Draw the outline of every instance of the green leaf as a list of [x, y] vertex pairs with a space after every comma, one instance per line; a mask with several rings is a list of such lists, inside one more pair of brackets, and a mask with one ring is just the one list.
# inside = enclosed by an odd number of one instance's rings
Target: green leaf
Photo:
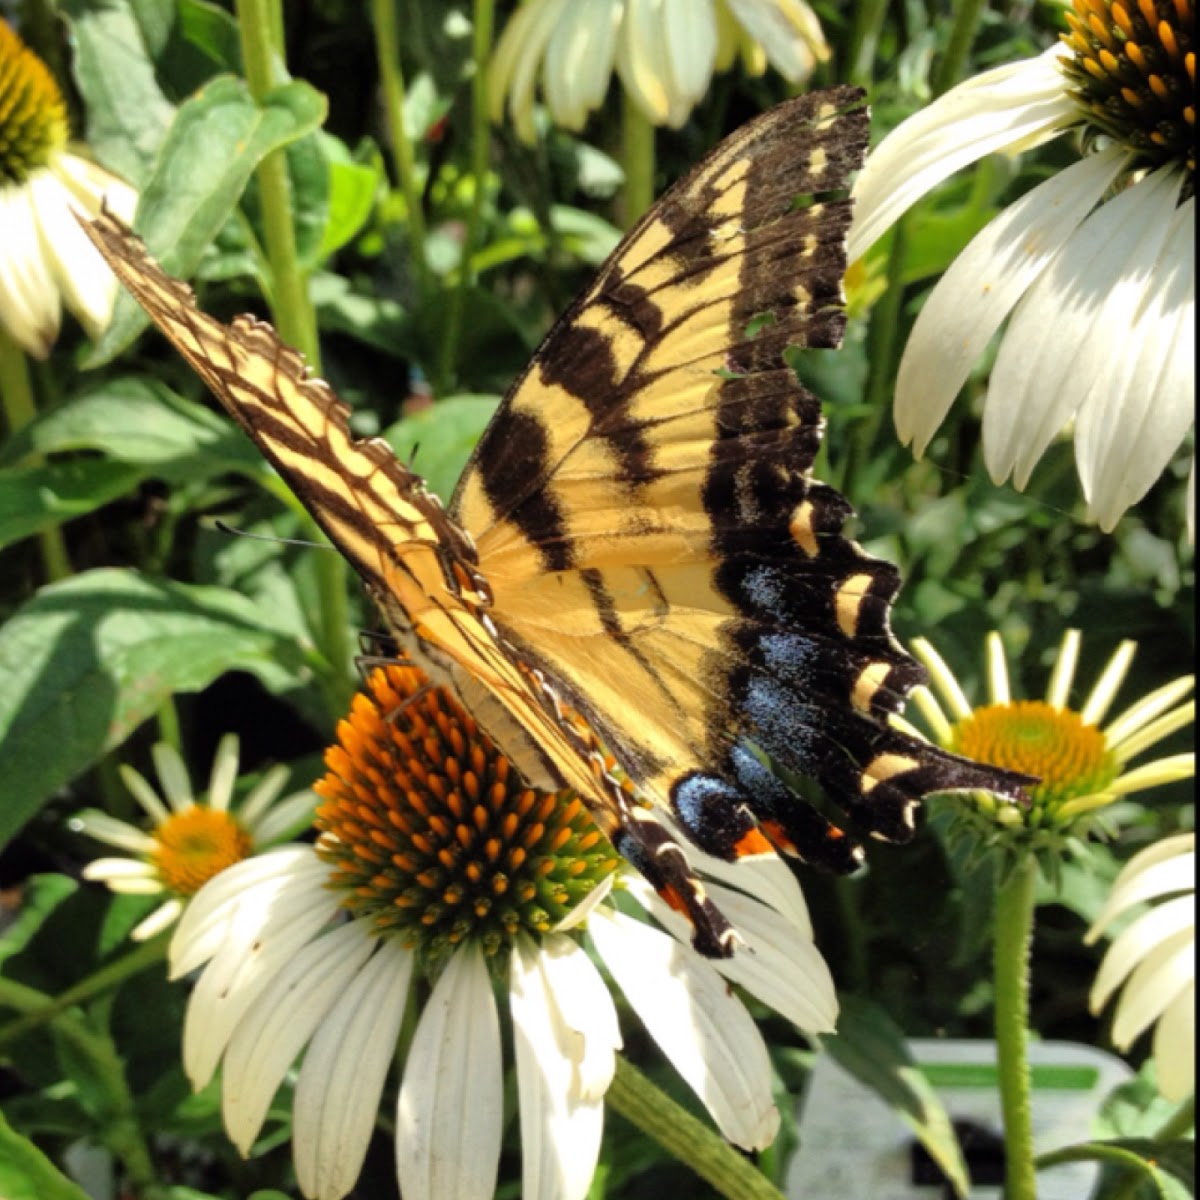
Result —
[[[261, 106], [255, 103], [243, 81], [228, 75], [215, 79], [180, 107], [165, 139], [152, 174], [142, 192], [135, 224], [150, 250], [168, 273], [181, 278], [190, 277], [204, 252], [240, 201], [250, 176], [268, 153], [298, 139], [319, 126], [326, 113], [326, 98], [304, 82], [291, 82], [269, 92]], [[91, 353], [87, 364], [93, 366], [110, 360], [129, 345], [149, 320], [129, 294], [119, 294], [112, 323]]]
[[0, 465], [15, 462], [30, 453], [50, 454], [65, 451], [96, 450], [119, 462], [160, 468], [189, 463], [209, 475], [229, 469], [261, 475], [263, 468], [261, 456], [230, 420], [201, 405], [185, 399], [158, 381], [142, 376], [125, 375], [99, 381], [69, 401], [38, 415], [0, 450]]
[[207, 0], [179, 0], [179, 25], [184, 38], [224, 70], [239, 75], [242, 70], [240, 35], [235, 18], [228, 12]]
[[101, 568], [42, 589], [0, 630], [0, 674], [6, 685], [0, 692], [0, 778], [5, 781], [6, 803], [0, 807], [0, 847], [7, 843], [48, 797], [119, 744], [174, 693], [201, 691], [226, 670], [242, 669], [274, 681], [282, 668], [298, 679], [303, 675], [303, 651], [294, 641], [279, 634], [269, 616], [243, 597], [221, 588], [156, 581], [122, 570]]
[[73, 74], [87, 113], [86, 137], [91, 148], [106, 164], [138, 186], [148, 178], [159, 147], [176, 110], [159, 87], [147, 43], [147, 35], [129, 3], [124, 0], [110, 0], [102, 6], [86, 0], [64, 0], [60, 7], [69, 22], [74, 53]]
[[431, 489], [448, 503], [468, 457], [499, 404], [499, 397], [482, 395], [462, 395], [447, 398], [401, 420], [382, 432], [382, 436], [404, 461], [412, 460], [414, 469], [425, 478]]
[[15, 917], [0, 936], [0, 964], [23, 950], [55, 909], [78, 889], [78, 883], [67, 876], [58, 874], [41, 874], [28, 877], [23, 886], [20, 906]]
[[837, 1035], [821, 1037], [821, 1044], [846, 1071], [880, 1097], [913, 1132], [960, 1196], [967, 1196], [969, 1179], [959, 1144], [949, 1117], [935, 1091], [909, 1053], [903, 1033], [882, 1008], [855, 997], [843, 996]]
[[14, 1131], [0, 1112], [0, 1195], [6, 1200], [89, 1200], [87, 1194], [59, 1171], [49, 1159], [30, 1141]]
[[134, 466], [97, 459], [79, 459], [24, 467], [11, 467], [0, 470], [0, 548], [97, 509], [136, 488], [145, 476], [142, 470]]
[[326, 219], [316, 260], [320, 262], [349, 242], [363, 227], [371, 213], [381, 176], [376, 166], [347, 160], [334, 159], [329, 162], [329, 190]]
[[[1095, 1161], [1120, 1169], [1106, 1173], [1106, 1182], [1096, 1191], [1096, 1200], [1102, 1200], [1106, 1197], [1154, 1197], [1158, 1200], [1191, 1200], [1195, 1193], [1195, 1148], [1192, 1139], [1178, 1139], [1167, 1143], [1147, 1138], [1126, 1138], [1109, 1141], [1084, 1143], [1058, 1149], [1038, 1157], [1037, 1164], [1039, 1170], [1058, 1164], [1082, 1161]], [[1131, 1171], [1143, 1175], [1141, 1186], [1132, 1192], [1127, 1189], [1128, 1176]]]
[[325, 271], [316, 271], [310, 279], [310, 293], [323, 333], [339, 333], [355, 339], [391, 356], [411, 356], [417, 347], [409, 317], [404, 308], [393, 299], [355, 292], [350, 281], [341, 275]]

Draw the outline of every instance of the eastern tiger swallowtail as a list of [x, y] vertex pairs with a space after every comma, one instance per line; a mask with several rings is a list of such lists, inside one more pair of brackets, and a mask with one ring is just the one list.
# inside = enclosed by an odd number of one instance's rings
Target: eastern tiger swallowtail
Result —
[[[913, 804], [929, 792], [979, 788], [1019, 797], [1022, 778], [950, 756], [887, 725], [923, 671], [890, 636], [889, 611], [899, 574], [842, 535], [850, 504], [809, 474], [822, 431], [820, 406], [783, 360], [786, 346], [835, 347], [841, 339], [847, 175], [861, 165], [869, 122], [859, 91], [840, 88], [787, 101], [738, 130], [657, 202], [620, 244], [589, 289], [556, 324], [499, 409], [465, 469], [447, 511], [383, 441], [354, 439], [343, 403], [266, 324], [246, 315], [226, 326], [198, 311], [191, 289], [164, 274], [133, 235], [106, 213], [88, 231], [123, 283], [270, 460], [361, 576], [406, 656], [455, 692], [534, 785], [575, 788], [615, 847], [692, 923], [696, 948], [709, 955], [731, 954], [737, 935], [711, 902], [655, 807], [666, 806], [694, 843], [725, 860], [779, 850], [838, 871], [851, 870], [862, 854], [854, 841], [799, 798], [766, 763], [812, 778], [868, 833], [896, 841], [911, 836]], [[637, 807], [607, 769], [598, 737], [650, 804]]]

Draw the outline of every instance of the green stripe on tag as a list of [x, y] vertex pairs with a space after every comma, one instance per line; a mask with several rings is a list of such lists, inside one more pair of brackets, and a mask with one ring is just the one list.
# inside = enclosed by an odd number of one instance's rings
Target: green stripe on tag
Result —
[[[922, 1073], [933, 1087], [966, 1089], [997, 1088], [999, 1079], [997, 1066], [985, 1063], [928, 1063], [919, 1065]], [[1089, 1091], [1095, 1087], [1099, 1077], [1099, 1068], [1084, 1064], [1036, 1064], [1031, 1067], [1031, 1083], [1034, 1090]]]

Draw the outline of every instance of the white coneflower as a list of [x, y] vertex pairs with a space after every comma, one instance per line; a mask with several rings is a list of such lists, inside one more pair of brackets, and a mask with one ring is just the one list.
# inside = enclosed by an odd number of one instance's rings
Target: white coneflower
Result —
[[26, 46], [6, 22], [0, 18], [0, 324], [16, 344], [37, 358], [45, 358], [59, 333], [62, 302], [80, 319], [90, 337], [96, 337], [109, 321], [117, 289], [116, 279], [81, 229], [72, 211], [97, 216], [103, 202], [124, 221], [131, 221], [138, 197], [131, 187], [88, 160], [68, 151], [67, 109], [62, 94], [44, 63]]
[[1131, 761], [1170, 734], [1194, 722], [1194, 676], [1183, 676], [1158, 688], [1109, 720], [1105, 720], [1137, 649], [1134, 641], [1123, 642], [1101, 672], [1098, 681], [1078, 708], [1071, 706], [1071, 694], [1081, 641], [1078, 630], [1067, 631], [1051, 675], [1045, 700], [1013, 699], [1003, 645], [995, 632], [987, 640], [989, 699], [986, 705], [972, 706], [944, 660], [925, 639], [914, 639], [911, 650], [930, 672], [931, 688], [915, 688], [912, 699], [939, 745], [970, 758], [1039, 777], [1041, 782], [1029, 789], [1029, 805], [1003, 804], [980, 793], [976, 802], [1000, 827], [1058, 839], [1078, 821], [1120, 797], [1194, 775], [1194, 756], [1187, 752], [1132, 766]]
[[249, 1154], [284, 1075], [304, 1051], [294, 1096], [293, 1151], [300, 1189], [309, 1197], [336, 1200], [351, 1190], [359, 1174], [397, 1043], [416, 977], [433, 980], [403, 1063], [395, 1123], [397, 1173], [405, 1200], [494, 1195], [504, 1116], [502, 1037], [495, 983], [507, 994], [516, 1061], [525, 1200], [584, 1198], [597, 1162], [606, 1094], [621, 1041], [615, 1004], [599, 971], [581, 944], [583, 922], [596, 952], [662, 1050], [697, 1094], [724, 1135], [746, 1149], [768, 1145], [778, 1127], [766, 1047], [749, 1013], [727, 984], [733, 979], [807, 1031], [829, 1031], [836, 1015], [836, 998], [795, 881], [780, 861], [719, 867], [723, 877], [769, 897], [767, 902], [715, 884], [709, 889], [754, 951], [712, 963], [690, 948], [687, 927], [639, 878], [627, 878], [628, 894], [666, 926], [669, 934], [616, 908], [610, 896], [621, 861], [573, 794], [531, 791], [451, 694], [408, 666], [376, 669], [327, 755], [316, 846], [287, 846], [229, 869], [198, 894], [183, 917], [170, 950], [174, 976], [204, 968], [187, 1007], [183, 1063], [195, 1087], [205, 1086], [221, 1063], [223, 1116], [234, 1144]]
[[534, 139], [533, 106], [539, 78], [544, 99], [555, 122], [571, 130], [581, 129], [589, 113], [603, 102], [614, 68], [631, 99], [651, 123], [680, 127], [707, 90], [714, 70], [728, 69], [739, 56], [752, 73], [762, 73], [768, 63], [792, 83], [803, 82], [830, 54], [819, 21], [805, 0], [528, 0], [513, 15], [498, 41], [489, 76], [494, 120], [500, 120], [506, 99], [518, 135], [527, 140]]
[[309, 789], [278, 801], [290, 772], [282, 765], [270, 769], [238, 805], [232, 802], [239, 761], [238, 738], [230, 733], [222, 739], [215, 754], [208, 793], [202, 800], [194, 797], [184, 760], [172, 746], [161, 742], [151, 749], [163, 797], [136, 771], [124, 763], [120, 770], [123, 781], [152, 822], [149, 831], [97, 810], [84, 810], [71, 819], [71, 828], [133, 856], [98, 858], [84, 867], [83, 878], [105, 883], [114, 892], [168, 897], [130, 933], [134, 941], [150, 938], [177, 920], [191, 897], [214, 876], [242, 860], [296, 834], [309, 822], [317, 799]]
[[894, 418], [901, 438], [921, 456], [987, 344], [1008, 319], [988, 385], [983, 417], [983, 449], [988, 471], [997, 483], [1009, 477], [1022, 489], [1049, 443], [1073, 423], [1078, 469], [1090, 516], [1106, 531], [1147, 491], [1177, 452], [1194, 424], [1195, 135], [1194, 14], [1193, 0], [1075, 0], [1070, 36], [1039, 57], [999, 67], [964, 82], [896, 128], [873, 153], [855, 186], [856, 212], [850, 235], [850, 259], [859, 258], [906, 209], [947, 176], [987, 154], [1027, 149], [1072, 129], [1082, 129], [1091, 153], [1043, 182], [996, 217], [951, 264], [921, 310], [899, 366]]
[[1087, 934], [1087, 943], [1094, 943], [1114, 920], [1149, 901], [1159, 901], [1128, 924], [1113, 941], [1102, 962], [1091, 993], [1091, 1010], [1097, 1014], [1120, 988], [1112, 1029], [1113, 1042], [1123, 1053], [1150, 1026], [1155, 1025], [1152, 1050], [1159, 1089], [1168, 1100], [1181, 1101], [1195, 1089], [1195, 834], [1189, 833], [1163, 839], [1137, 853], [1119, 873], [1108, 900]]

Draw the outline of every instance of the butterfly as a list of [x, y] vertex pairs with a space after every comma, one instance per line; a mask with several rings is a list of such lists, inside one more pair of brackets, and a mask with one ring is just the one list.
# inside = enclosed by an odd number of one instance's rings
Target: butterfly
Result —
[[[138, 240], [108, 213], [88, 226], [91, 237], [129, 291], [273, 464], [366, 584], [403, 655], [457, 695], [533, 786], [574, 788], [615, 846], [692, 925], [695, 948], [712, 957], [732, 954], [738, 935], [705, 892], [673, 830], [725, 861], [779, 851], [842, 873], [854, 869], [863, 854], [856, 841], [796, 795], [784, 772], [812, 778], [866, 833], [899, 842], [912, 836], [914, 804], [930, 792], [980, 788], [1018, 799], [1025, 778], [954, 757], [887, 724], [924, 672], [889, 633], [889, 611], [900, 580], [894, 566], [869, 556], [842, 532], [851, 505], [810, 473], [823, 430], [820, 406], [783, 359], [788, 346], [832, 348], [842, 340], [848, 175], [861, 165], [869, 129], [861, 92], [843, 86], [787, 101], [740, 128], [662, 196], [621, 242], [590, 287], [555, 325], [486, 428], [446, 509], [383, 441], [352, 436], [346, 406], [266, 324], [246, 315], [226, 326], [199, 311], [190, 288], [165, 274]], [[613, 758], [646, 803], [633, 802], [611, 765]]]

